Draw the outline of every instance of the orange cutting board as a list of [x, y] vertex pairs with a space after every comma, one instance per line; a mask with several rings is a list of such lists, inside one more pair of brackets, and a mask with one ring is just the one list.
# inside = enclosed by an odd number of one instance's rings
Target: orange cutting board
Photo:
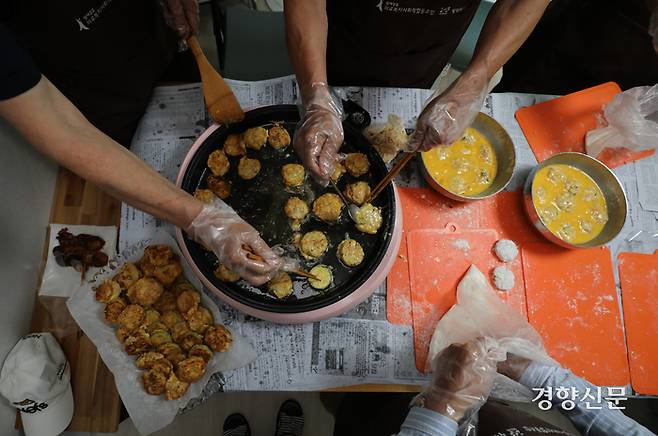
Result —
[[482, 228], [483, 206], [480, 202], [463, 203], [450, 200], [429, 188], [399, 188], [398, 192], [403, 216], [403, 232], [400, 247], [396, 261], [387, 277], [387, 317], [388, 321], [395, 324], [412, 325], [412, 321], [407, 242], [407, 233], [416, 229], [443, 229], [450, 222], [455, 223], [463, 228]]
[[636, 392], [644, 394], [658, 395], [658, 252], [652, 255], [632, 253], [623, 253], [619, 255], [619, 273], [622, 292], [622, 299], [629, 358], [631, 385]]
[[[402, 239], [397, 259], [387, 278], [387, 319], [394, 324], [412, 325], [410, 276], [409, 271], [409, 255], [407, 247], [407, 235], [409, 231], [420, 229], [444, 229], [448, 223], [456, 223], [461, 229], [495, 229], [501, 239], [511, 239], [518, 244], [543, 241], [543, 237], [536, 230], [528, 219], [523, 208], [522, 191], [502, 192], [487, 200], [468, 203], [461, 203], [450, 200], [429, 189], [401, 188], [399, 192], [404, 224]], [[502, 295], [502, 299], [508, 302], [522, 313], [526, 313], [525, 293], [523, 289], [521, 280], [517, 280], [517, 284], [512, 292]], [[520, 256], [508, 266], [518, 278], [523, 276]]]
[[[515, 114], [517, 120], [526, 138], [538, 161], [541, 162], [557, 153], [571, 151], [585, 153], [585, 136], [587, 132], [598, 127], [599, 120], [603, 120], [603, 108], [608, 103], [622, 90], [614, 81], [603, 84], [528, 107], [519, 109]], [[618, 153], [603, 152], [598, 158], [611, 167], [615, 167], [652, 155], [655, 150], [636, 152], [625, 151]]]
[[484, 274], [488, 274], [496, 264], [492, 248], [497, 239], [497, 233], [492, 230], [465, 230], [449, 225], [449, 228], [442, 230], [414, 230], [409, 232], [407, 236], [409, 251], [409, 266], [410, 276], [414, 342], [416, 365], [419, 371], [424, 372], [430, 340], [437, 323], [456, 301], [456, 289], [459, 282], [472, 264], [476, 265]]
[[528, 316], [531, 325], [539, 332], [550, 355], [567, 368], [594, 384], [606, 386], [620, 386], [629, 384], [629, 369], [610, 252], [606, 247], [578, 250], [566, 250], [547, 243], [526, 244], [522, 250], [524, 267]]

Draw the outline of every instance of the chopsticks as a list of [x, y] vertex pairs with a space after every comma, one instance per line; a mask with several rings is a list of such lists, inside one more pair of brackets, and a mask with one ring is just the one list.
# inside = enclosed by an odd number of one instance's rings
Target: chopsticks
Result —
[[416, 152], [406, 152], [402, 158], [400, 158], [387, 174], [376, 186], [371, 193], [371, 194], [366, 202], [370, 202], [375, 199], [401, 170], [416, 154]]
[[[242, 249], [246, 251], [248, 259], [259, 261], [265, 260], [260, 256], [254, 253], [253, 249], [247, 244], [242, 245]], [[296, 275], [297, 275], [315, 280], [320, 280], [314, 275], [301, 269], [295, 269], [290, 271], [288, 271]]]

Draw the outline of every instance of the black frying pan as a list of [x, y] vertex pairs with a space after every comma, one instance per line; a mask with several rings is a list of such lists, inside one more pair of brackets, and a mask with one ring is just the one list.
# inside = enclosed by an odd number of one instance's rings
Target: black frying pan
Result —
[[[213, 273], [218, 262], [215, 256], [190, 239], [185, 237], [185, 243], [194, 262], [207, 279], [219, 290], [237, 301], [260, 310], [281, 313], [298, 313], [323, 308], [345, 297], [360, 287], [375, 270], [382, 260], [390, 243], [395, 215], [394, 189], [390, 185], [374, 200], [374, 205], [382, 208], [383, 224], [377, 235], [364, 234], [357, 230], [344, 207], [340, 220], [330, 225], [314, 217], [311, 212], [302, 225], [301, 233], [319, 229], [326, 234], [329, 241], [329, 250], [317, 261], [304, 261], [292, 243], [293, 232], [283, 210], [285, 202], [292, 195], [302, 196], [312, 206], [312, 200], [325, 192], [334, 192], [330, 186], [325, 188], [316, 183], [308, 176], [301, 190], [286, 189], [282, 182], [281, 167], [287, 163], [301, 163], [291, 145], [284, 150], [276, 150], [267, 145], [259, 151], [247, 149], [248, 156], [261, 160], [261, 171], [255, 179], [246, 182], [237, 175], [238, 158], [229, 157], [232, 166], [226, 176], [232, 183], [231, 195], [226, 201], [244, 219], [257, 229], [270, 246], [280, 245], [291, 255], [300, 259], [302, 268], [309, 270], [316, 264], [330, 265], [333, 273], [333, 283], [329, 288], [319, 291], [312, 288], [306, 279], [292, 274], [294, 294], [282, 301], [267, 293], [266, 284], [257, 289], [243, 280], [236, 283], [226, 283], [216, 278]], [[210, 172], [206, 165], [210, 152], [222, 147], [228, 134], [244, 132], [248, 128], [260, 126], [268, 128], [279, 122], [293, 135], [300, 116], [295, 105], [279, 105], [259, 108], [248, 112], [242, 122], [218, 128], [200, 146], [190, 161], [182, 180], [182, 188], [191, 194], [198, 188], [206, 188], [206, 179]], [[370, 172], [357, 179], [346, 172], [337, 184], [342, 191], [348, 183], [358, 180], [368, 181], [372, 189], [386, 174], [387, 170], [383, 161], [360, 132], [370, 121], [370, 115], [353, 102], [346, 102], [345, 107], [348, 116], [344, 123], [345, 141], [340, 152], [345, 153], [358, 151], [367, 155], [370, 162]], [[364, 261], [356, 268], [345, 267], [338, 259], [336, 253], [337, 246], [347, 235], [361, 244], [365, 253]]]

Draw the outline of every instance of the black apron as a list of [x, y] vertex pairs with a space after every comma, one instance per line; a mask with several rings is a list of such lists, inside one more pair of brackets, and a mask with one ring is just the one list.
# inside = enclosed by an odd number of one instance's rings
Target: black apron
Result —
[[327, 52], [327, 64], [328, 80], [331, 85], [385, 86], [426, 88], [430, 87], [452, 55], [469, 25], [479, 5], [480, 0], [327, 0], [328, 29]]
[[178, 37], [165, 25], [161, 9], [155, 0], [9, 0], [4, 12], [8, 25], [27, 46], [43, 74], [67, 96], [95, 126], [122, 144], [128, 146], [138, 122], [147, 105], [153, 88], [175, 55]]

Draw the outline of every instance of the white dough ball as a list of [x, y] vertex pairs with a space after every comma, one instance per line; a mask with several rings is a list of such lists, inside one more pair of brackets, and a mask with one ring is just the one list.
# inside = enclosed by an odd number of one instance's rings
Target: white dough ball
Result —
[[513, 272], [507, 268], [502, 266], [498, 266], [493, 271], [493, 278], [494, 284], [496, 288], [502, 291], [507, 291], [513, 289], [515, 282], [515, 278]]
[[510, 262], [514, 260], [518, 255], [518, 247], [512, 240], [502, 239], [497, 241], [494, 247], [495, 254], [501, 261], [506, 262]]

